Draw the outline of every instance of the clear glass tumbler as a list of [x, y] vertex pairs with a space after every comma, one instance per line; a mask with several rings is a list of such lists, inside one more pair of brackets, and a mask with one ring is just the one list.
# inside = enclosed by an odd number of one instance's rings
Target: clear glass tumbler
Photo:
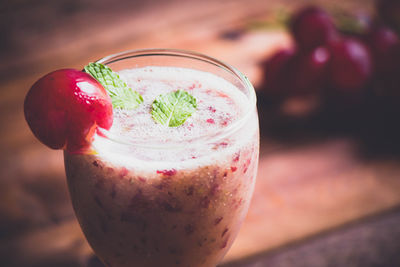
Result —
[[[254, 89], [246, 77], [234, 68], [208, 56], [186, 51], [166, 49], [150, 49], [124, 52], [106, 57], [98, 61], [109, 66], [115, 71], [148, 66], [164, 66], [194, 69], [213, 74], [226, 80], [242, 92], [246, 102], [245, 112], [231, 124], [213, 133], [194, 138], [189, 137], [178, 142], [159, 143], [119, 136], [100, 128], [92, 145], [93, 153], [84, 155], [64, 153], [65, 166], [70, 195], [77, 218], [88, 241], [97, 256], [108, 266], [118, 267], [127, 266], [215, 266], [220, 262], [232, 244], [246, 215], [253, 191], [257, 172], [259, 149], [259, 133], [255, 94]], [[188, 149], [206, 151], [197, 157], [188, 157]], [[183, 155], [179, 161], [168, 155]], [[159, 155], [153, 158], [147, 155]]]

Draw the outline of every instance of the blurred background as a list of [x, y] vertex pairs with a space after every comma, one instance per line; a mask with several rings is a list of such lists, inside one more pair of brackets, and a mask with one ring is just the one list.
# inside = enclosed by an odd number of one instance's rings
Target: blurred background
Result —
[[23, 99], [31, 85], [44, 74], [59, 68], [80, 68], [89, 62], [119, 51], [144, 48], [177, 48], [197, 51], [222, 60], [236, 67], [249, 77], [257, 90], [261, 132], [261, 156], [256, 190], [248, 216], [238, 237], [221, 266], [229, 267], [258, 266], [390, 266], [400, 266], [400, 169], [399, 114], [400, 88], [399, 1], [349, 0], [326, 1], [286, 0], [172, 0], [122, 1], [93, 0], [14, 0], [0, 2], [0, 266], [61, 266], [101, 267], [84, 238], [75, 219], [67, 191], [61, 151], [53, 151], [39, 143], [31, 133], [23, 117]]

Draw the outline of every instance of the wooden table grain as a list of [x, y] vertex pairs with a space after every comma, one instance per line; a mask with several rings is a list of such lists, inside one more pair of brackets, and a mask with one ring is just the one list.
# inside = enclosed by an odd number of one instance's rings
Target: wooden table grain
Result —
[[[24, 96], [29, 88], [38, 77], [57, 68], [73, 67], [78, 69], [88, 62], [112, 53], [130, 49], [157, 47], [179, 48], [197, 51], [215, 57], [235, 66], [246, 74], [258, 90], [262, 82], [262, 72], [259, 63], [279, 47], [292, 45], [289, 35], [271, 22], [279, 11], [290, 10], [308, 1], [240, 1], [172, 1], [168, 3], [154, 0], [148, 3], [123, 1], [115, 6], [104, 0], [96, 2], [88, 1], [61, 1], [57, 4], [47, 0], [32, 8], [10, 3], [3, 10], [2, 30], [5, 20], [18, 21], [5, 32], [7, 39], [0, 54], [3, 59], [0, 65], [0, 187], [0, 259], [8, 266], [86, 266], [93, 255], [75, 219], [67, 191], [61, 152], [48, 149], [39, 143], [30, 132], [24, 120], [22, 107]], [[368, 149], [353, 132], [330, 130], [320, 131], [306, 123], [287, 124], [280, 132], [275, 130], [283, 124], [270, 123], [270, 117], [275, 117], [259, 102], [262, 127], [261, 154], [256, 189], [249, 212], [237, 239], [224, 260], [224, 264], [233, 264], [254, 255], [258, 255], [367, 218], [373, 217], [400, 206], [400, 163], [397, 151], [388, 155], [370, 157]], [[371, 1], [341, 1], [343, 9], [371, 10]], [[291, 138], [283, 138], [288, 132], [292, 132]], [[320, 4], [325, 1], [314, 1]]]

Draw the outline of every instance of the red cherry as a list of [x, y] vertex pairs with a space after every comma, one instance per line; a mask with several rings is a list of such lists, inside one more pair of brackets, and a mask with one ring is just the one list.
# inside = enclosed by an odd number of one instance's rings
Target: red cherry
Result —
[[263, 93], [269, 96], [274, 97], [281, 97], [285, 95], [287, 91], [288, 87], [287, 70], [290, 62], [294, 56], [296, 52], [294, 48], [286, 48], [278, 51], [261, 64], [264, 72], [264, 76]]
[[30, 128], [36, 137], [43, 143], [53, 149], [66, 149], [71, 152], [84, 152], [89, 146], [95, 130], [97, 126], [107, 129], [111, 127], [113, 119], [112, 106], [110, 97], [102, 85], [90, 75], [81, 71], [70, 69], [62, 69], [50, 73], [42, 77], [31, 87], [26, 96], [24, 104], [24, 110], [25, 118]]
[[316, 95], [320, 93], [324, 86], [326, 79], [328, 64], [330, 60], [330, 55], [329, 50], [325, 47], [321, 46], [314, 49], [308, 52], [301, 53], [295, 56], [292, 62], [291, 70], [288, 78], [291, 82], [290, 91], [293, 95], [298, 95], [302, 96], [307, 95]]
[[359, 93], [364, 86], [368, 83], [372, 75], [372, 61], [370, 53], [366, 45], [354, 38], [344, 38], [333, 42], [328, 46], [331, 54], [331, 61], [329, 73], [332, 84], [338, 92], [349, 94]]
[[300, 10], [294, 14], [290, 22], [289, 26], [292, 34], [299, 47], [303, 50], [309, 50], [317, 47], [326, 44], [337, 37], [338, 33], [334, 24], [333, 20], [330, 15], [323, 10], [317, 7], [310, 6]]
[[365, 38], [368, 45], [370, 46], [376, 68], [378, 72], [383, 74], [388, 72], [395, 68], [398, 64], [398, 63], [393, 56], [394, 50], [399, 43], [399, 39], [395, 32], [389, 28], [382, 26], [378, 26], [373, 28], [372, 28]]

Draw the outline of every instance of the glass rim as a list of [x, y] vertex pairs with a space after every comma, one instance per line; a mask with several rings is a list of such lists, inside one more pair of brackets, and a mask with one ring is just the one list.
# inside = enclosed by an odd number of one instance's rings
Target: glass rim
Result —
[[152, 149], [161, 149], [159, 148], [172, 149], [183, 148], [187, 147], [187, 142], [202, 143], [216, 143], [220, 140], [230, 135], [240, 129], [250, 118], [256, 106], [256, 96], [255, 89], [246, 76], [234, 67], [224, 62], [204, 54], [188, 50], [163, 48], [151, 48], [147, 49], [140, 49], [128, 50], [112, 54], [95, 61], [96, 63], [100, 63], [106, 65], [130, 58], [150, 56], [169, 56], [182, 57], [195, 60], [199, 60], [213, 65], [222, 69], [237, 77], [247, 91], [248, 104], [244, 112], [241, 117], [226, 127], [225, 127], [214, 132], [187, 139], [183, 141], [145, 143], [140, 139], [127, 138], [118, 134], [114, 134], [107, 130], [99, 127], [97, 130], [100, 137], [106, 138], [111, 141], [119, 144]]

